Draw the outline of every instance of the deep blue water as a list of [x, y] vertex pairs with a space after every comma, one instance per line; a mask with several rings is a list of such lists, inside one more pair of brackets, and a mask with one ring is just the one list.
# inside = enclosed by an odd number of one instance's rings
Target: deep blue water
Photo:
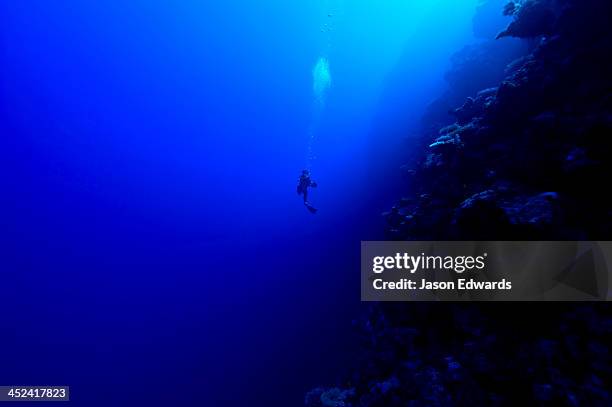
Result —
[[[0, 384], [69, 384], [74, 406], [188, 405], [213, 406], [298, 406], [308, 388], [338, 379], [355, 355], [351, 321], [359, 315], [358, 265], [360, 240], [381, 238], [381, 212], [393, 203], [386, 191], [395, 189], [405, 141], [394, 132], [376, 132], [381, 119], [404, 112], [397, 125], [408, 133], [427, 104], [443, 90], [449, 55], [473, 40], [471, 23], [476, 0], [306, 1], [109, 1], [99, 2], [30, 0], [0, 2], [0, 175], [2, 310]], [[315, 217], [307, 212], [294, 191], [297, 178], [306, 161], [309, 128], [314, 128], [312, 69], [320, 57], [328, 58], [332, 82], [314, 132], [312, 173], [319, 186], [311, 198], [320, 211]], [[409, 91], [391, 99], [393, 76], [407, 72]]]

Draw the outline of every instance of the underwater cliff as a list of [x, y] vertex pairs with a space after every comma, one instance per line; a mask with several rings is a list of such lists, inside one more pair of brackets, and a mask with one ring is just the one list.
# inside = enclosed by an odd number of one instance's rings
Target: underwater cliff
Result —
[[[474, 33], [489, 39], [456, 53], [446, 77], [449, 88], [432, 102], [423, 116], [421, 133], [413, 138], [402, 169], [407, 183], [386, 218], [388, 240], [605, 240], [612, 227], [612, 211], [605, 186], [611, 173], [612, 133], [612, 31], [609, 27], [612, 2], [591, 0], [526, 0], [505, 2], [491, 1], [482, 3], [474, 19]], [[610, 405], [611, 372], [612, 315], [608, 304], [575, 305], [559, 304], [509, 306], [489, 303], [486, 308], [476, 304], [384, 304], [371, 305], [357, 324], [364, 340], [357, 367], [337, 387], [313, 389], [305, 398], [307, 407], [353, 406], [552, 405]], [[512, 17], [507, 29], [494, 33], [487, 12]]]
[[[422, 137], [425, 147], [414, 161], [405, 164], [410, 188], [398, 203], [402, 218], [390, 221], [389, 237], [400, 239], [603, 239], [610, 229], [612, 216], [602, 188], [610, 171], [610, 143], [608, 137], [612, 125], [610, 113], [610, 34], [606, 17], [610, 6], [600, 1], [574, 2], [528, 1], [512, 12], [515, 20], [498, 37], [513, 36], [535, 43], [533, 49], [507, 65], [503, 79], [495, 85], [468, 95], [452, 111], [454, 121], [431, 127]], [[486, 46], [480, 50], [487, 55], [496, 52]], [[475, 64], [470, 68], [488, 70], [486, 66]], [[452, 70], [448, 76], [458, 75]]]

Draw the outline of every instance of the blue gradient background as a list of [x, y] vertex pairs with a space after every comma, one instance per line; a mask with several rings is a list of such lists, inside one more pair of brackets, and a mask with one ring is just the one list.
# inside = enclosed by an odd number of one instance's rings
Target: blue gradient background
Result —
[[[472, 39], [471, 20], [477, 0], [299, 1], [92, 1], [0, 1], [0, 205], [2, 224], [0, 251], [2, 326], [0, 333], [0, 384], [70, 384], [73, 405], [84, 406], [298, 406], [308, 388], [337, 379], [357, 354], [350, 321], [359, 315], [358, 264], [360, 240], [381, 238], [381, 213], [397, 196], [401, 156], [410, 145], [395, 133], [410, 134], [425, 106], [442, 91], [449, 56]], [[311, 217], [295, 194], [296, 179], [305, 161], [313, 103], [311, 69], [323, 53], [329, 58], [333, 83], [316, 137], [313, 177], [320, 185], [311, 198], [321, 213]], [[398, 132], [377, 131], [389, 116], [398, 121]], [[408, 89], [395, 89], [389, 78], [400, 73]]]

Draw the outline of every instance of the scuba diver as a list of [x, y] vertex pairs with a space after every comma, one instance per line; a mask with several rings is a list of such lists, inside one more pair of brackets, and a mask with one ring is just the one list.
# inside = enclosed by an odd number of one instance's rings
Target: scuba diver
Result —
[[317, 212], [317, 209], [311, 205], [308, 201], [308, 188], [316, 188], [317, 184], [310, 179], [310, 173], [308, 169], [304, 169], [299, 179], [297, 187], [297, 191], [298, 195], [303, 195], [304, 204], [309, 211], [314, 214]]

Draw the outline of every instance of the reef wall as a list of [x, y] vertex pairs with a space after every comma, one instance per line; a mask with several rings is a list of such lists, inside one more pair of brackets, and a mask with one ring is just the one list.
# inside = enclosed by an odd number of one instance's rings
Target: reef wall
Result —
[[[443, 127], [433, 127], [423, 136], [425, 148], [413, 162], [407, 164], [411, 188], [397, 204], [403, 217], [390, 219], [389, 237], [395, 239], [560, 239], [605, 239], [612, 225], [612, 210], [607, 198], [606, 181], [611, 169], [610, 156], [612, 145], [610, 138], [612, 128], [610, 60], [611, 34], [607, 19], [611, 6], [603, 1], [526, 1], [505, 10], [514, 14], [514, 20], [497, 38], [510, 36], [528, 39], [536, 44], [532, 51], [507, 64], [504, 80], [495, 86], [475, 92], [452, 110], [456, 122]], [[458, 83], [462, 74], [450, 72]]]
[[[434, 102], [423, 118], [423, 132], [415, 142], [403, 170], [410, 181], [387, 218], [389, 240], [514, 240], [608, 239], [612, 228], [612, 211], [606, 185], [611, 172], [612, 134], [612, 31], [609, 26], [612, 3], [604, 0], [528, 0], [508, 2], [499, 12], [513, 17], [508, 27], [497, 35], [498, 43], [512, 37], [523, 40], [523, 45], [503, 52], [490, 41], [458, 54], [448, 75], [449, 91]], [[612, 316], [609, 304], [439, 304], [371, 304], [356, 326], [362, 331], [362, 351], [351, 374], [336, 387], [315, 389], [306, 396], [307, 407], [357, 406], [366, 407], [480, 405], [610, 405]], [[478, 61], [492, 61], [488, 68]], [[483, 78], [482, 82], [467, 80], [476, 77]]]
[[[612, 208], [606, 198], [606, 179], [610, 173], [611, 134], [611, 30], [606, 26], [611, 6], [605, 1], [546, 1], [540, 0], [506, 6], [506, 13], [514, 13], [514, 20], [497, 38], [510, 36], [528, 39], [537, 44], [532, 51], [508, 63], [501, 83], [475, 92], [452, 110], [455, 121], [441, 128], [433, 113], [424, 119], [431, 125], [423, 136], [424, 149], [406, 166], [411, 188], [397, 204], [403, 217], [390, 219], [389, 238], [404, 240], [455, 239], [605, 239], [612, 225]], [[466, 76], [462, 67], [449, 71], [451, 91], [464, 95], [466, 89], [456, 90]], [[488, 45], [478, 50], [486, 55], [497, 52]]]

